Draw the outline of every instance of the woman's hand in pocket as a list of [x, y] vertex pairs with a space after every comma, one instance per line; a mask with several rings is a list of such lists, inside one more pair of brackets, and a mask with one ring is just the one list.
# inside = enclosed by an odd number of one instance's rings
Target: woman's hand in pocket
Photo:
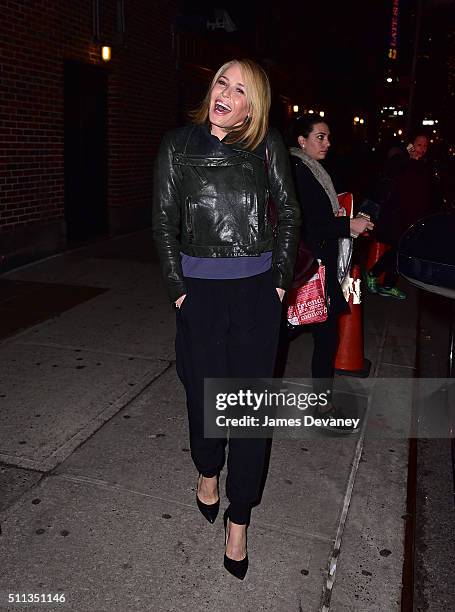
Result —
[[175, 307], [179, 309], [181, 306], [183, 302], [186, 297], [186, 294], [184, 294], [178, 298], [175, 302]]
[[277, 293], [280, 300], [282, 302], [284, 297], [285, 291], [284, 289], [280, 288], [276, 288]]

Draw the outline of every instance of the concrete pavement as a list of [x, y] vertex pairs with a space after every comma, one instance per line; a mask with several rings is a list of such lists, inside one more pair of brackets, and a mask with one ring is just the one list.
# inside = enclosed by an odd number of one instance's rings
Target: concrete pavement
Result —
[[[197, 476], [189, 455], [184, 394], [174, 369], [174, 313], [168, 303], [152, 248], [149, 230], [52, 257], [0, 277], [9, 293], [1, 301], [2, 314], [17, 319], [0, 346], [0, 465], [2, 574], [0, 580], [0, 611], [58, 608], [74, 612], [137, 611], [269, 610], [279, 612], [324, 610], [389, 612], [400, 609], [401, 579], [406, 512], [407, 440], [375, 440], [360, 436], [273, 441], [267, 482], [261, 504], [254, 510], [249, 535], [250, 570], [242, 584], [222, 569], [223, 543], [222, 520], [210, 526], [197, 511], [194, 499]], [[416, 297], [410, 287], [410, 297], [404, 303], [368, 295], [365, 306], [365, 354], [373, 363], [371, 377], [412, 378], [415, 359]], [[312, 341], [306, 333], [291, 344], [285, 377], [309, 376]], [[68, 287], [81, 288], [74, 303], [62, 298], [60, 309], [41, 307], [39, 321], [22, 329], [24, 295], [28, 296], [30, 309], [68, 294]], [[8, 594], [65, 594], [65, 602], [41, 603], [8, 603]], [[227, 504], [221, 479], [222, 507]]]

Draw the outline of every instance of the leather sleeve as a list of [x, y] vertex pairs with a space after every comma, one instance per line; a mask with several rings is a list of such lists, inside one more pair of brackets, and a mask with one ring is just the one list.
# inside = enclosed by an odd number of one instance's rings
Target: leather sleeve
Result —
[[158, 252], [163, 277], [165, 281], [170, 299], [174, 302], [186, 292], [181, 263], [179, 235], [180, 236], [182, 186], [182, 176], [179, 167], [173, 164], [174, 147], [172, 143], [172, 132], [164, 136], [156, 159], [154, 169], [153, 214], [152, 218], [154, 239]]
[[291, 173], [289, 154], [277, 130], [270, 130], [267, 138], [268, 176], [271, 194], [276, 205], [277, 213], [277, 224], [276, 237], [273, 255], [272, 269], [276, 286], [287, 290], [292, 284], [294, 265], [300, 233], [300, 207], [295, 192], [293, 180]]

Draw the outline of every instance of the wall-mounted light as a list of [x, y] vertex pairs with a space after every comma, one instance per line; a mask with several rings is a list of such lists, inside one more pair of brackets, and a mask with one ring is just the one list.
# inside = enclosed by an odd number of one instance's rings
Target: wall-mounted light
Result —
[[355, 115], [354, 119], [353, 119], [355, 124], [359, 123], [360, 121], [360, 117], [356, 116]]
[[109, 46], [102, 46], [101, 51], [101, 56], [103, 60], [103, 61], [107, 62], [111, 60], [111, 47]]
[[313, 114], [314, 112], [314, 110], [310, 110], [312, 109], [308, 110], [309, 115], [310, 114]]
[[403, 130], [402, 129], [398, 129], [397, 133], [401, 136], [403, 134]]
[[320, 111], [319, 113], [320, 117], [325, 117], [325, 113], [324, 111]]
[[299, 111], [299, 106], [297, 105], [293, 105], [293, 111], [294, 113], [298, 113]]
[[362, 118], [360, 118], [359, 122], [360, 124], [364, 124], [364, 119]]
[[386, 80], [387, 83], [392, 83], [393, 80], [392, 77], [387, 77]]

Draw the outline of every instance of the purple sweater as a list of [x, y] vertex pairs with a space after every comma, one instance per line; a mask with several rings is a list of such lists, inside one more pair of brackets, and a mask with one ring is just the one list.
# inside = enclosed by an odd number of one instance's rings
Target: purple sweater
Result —
[[194, 257], [181, 253], [181, 257], [183, 273], [185, 277], [208, 279], [233, 279], [251, 277], [267, 271], [271, 268], [272, 262], [272, 252], [270, 251], [255, 257], [248, 257], [208, 258]]

